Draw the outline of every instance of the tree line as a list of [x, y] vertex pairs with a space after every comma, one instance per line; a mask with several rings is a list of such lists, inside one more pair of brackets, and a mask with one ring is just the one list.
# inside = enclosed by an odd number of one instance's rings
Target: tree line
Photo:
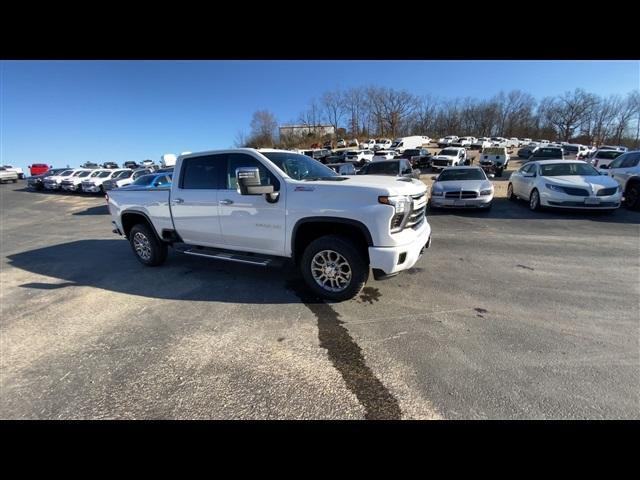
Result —
[[[441, 99], [430, 95], [418, 96], [407, 91], [377, 86], [367, 86], [326, 92], [316, 99], [312, 99], [295, 120], [286, 123], [308, 126], [309, 133], [304, 136], [278, 136], [279, 121], [270, 110], [260, 110], [253, 113], [249, 135], [239, 132], [236, 138], [236, 146], [293, 148], [298, 147], [308, 148], [312, 143], [341, 138], [392, 138], [411, 135], [428, 135], [435, 138], [447, 135], [497, 136], [542, 139], [600, 145], [604, 144], [625, 145], [632, 148], [640, 147], [640, 90], [634, 90], [625, 95], [600, 96], [578, 88], [560, 95], [545, 97], [538, 100], [528, 93], [518, 90], [499, 93], [488, 99], [463, 98]], [[319, 125], [332, 125], [336, 133], [332, 136], [316, 134]]]

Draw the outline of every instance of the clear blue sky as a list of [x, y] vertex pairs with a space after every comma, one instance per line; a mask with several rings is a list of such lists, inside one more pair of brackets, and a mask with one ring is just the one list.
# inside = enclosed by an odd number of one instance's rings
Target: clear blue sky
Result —
[[0, 163], [24, 167], [34, 162], [76, 166], [88, 160], [96, 162], [157, 159], [163, 154], [231, 147], [239, 130], [248, 131], [252, 113], [258, 109], [270, 109], [282, 123], [295, 120], [311, 99], [330, 89], [372, 84], [407, 90], [417, 95], [430, 94], [443, 98], [468, 96], [485, 99], [503, 90], [521, 89], [537, 97], [560, 94], [578, 87], [597, 94], [623, 94], [640, 87], [640, 62], [633, 61], [92, 61], [1, 61], [0, 67]]

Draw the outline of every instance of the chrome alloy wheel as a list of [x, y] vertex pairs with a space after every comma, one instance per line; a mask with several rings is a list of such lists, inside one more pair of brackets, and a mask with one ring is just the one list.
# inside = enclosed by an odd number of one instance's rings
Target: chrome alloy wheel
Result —
[[351, 267], [347, 260], [339, 253], [332, 250], [322, 250], [313, 257], [311, 264], [311, 272], [314, 279], [319, 286], [326, 290], [333, 292], [340, 292], [346, 289], [351, 282], [352, 274]]
[[151, 245], [149, 240], [144, 234], [140, 232], [136, 232], [133, 238], [134, 247], [136, 252], [139, 257], [146, 261], [151, 260]]

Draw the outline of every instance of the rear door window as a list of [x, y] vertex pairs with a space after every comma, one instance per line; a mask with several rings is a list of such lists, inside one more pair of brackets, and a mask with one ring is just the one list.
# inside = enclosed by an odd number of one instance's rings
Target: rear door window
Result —
[[184, 159], [183, 162], [180, 188], [185, 189], [211, 189], [216, 190], [221, 188], [220, 180], [224, 175], [224, 171], [226, 170], [227, 154], [215, 154], [188, 158]]

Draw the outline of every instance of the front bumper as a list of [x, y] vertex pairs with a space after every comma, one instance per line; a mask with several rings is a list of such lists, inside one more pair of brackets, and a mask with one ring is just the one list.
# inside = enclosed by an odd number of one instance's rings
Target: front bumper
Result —
[[494, 195], [490, 195], [480, 196], [476, 198], [461, 199], [453, 198], [448, 198], [436, 196], [431, 196], [430, 200], [433, 207], [442, 208], [465, 208], [478, 209], [487, 208], [493, 199]]
[[65, 191], [77, 191], [78, 189], [78, 185], [72, 184], [62, 184], [60, 188]]
[[381, 271], [375, 276], [388, 275], [392, 275], [413, 267], [420, 257], [424, 249], [430, 245], [431, 227], [425, 218], [422, 225], [416, 233], [416, 237], [410, 242], [404, 245], [389, 247], [368, 247], [371, 268], [375, 271]]
[[44, 188], [48, 190], [59, 190], [60, 188], [60, 184], [54, 183], [44, 183]]
[[91, 185], [87, 185], [83, 184], [82, 187], [82, 191], [88, 193], [99, 193], [100, 191], [100, 187], [92, 184]]
[[[620, 207], [622, 198], [621, 192], [613, 195], [606, 196], [588, 197], [570, 195], [555, 191], [551, 192], [544, 188], [540, 195], [540, 202], [542, 206], [547, 207], [587, 210], [593, 210], [614, 209]], [[586, 200], [590, 202], [598, 202], [596, 203], [587, 203]]]

